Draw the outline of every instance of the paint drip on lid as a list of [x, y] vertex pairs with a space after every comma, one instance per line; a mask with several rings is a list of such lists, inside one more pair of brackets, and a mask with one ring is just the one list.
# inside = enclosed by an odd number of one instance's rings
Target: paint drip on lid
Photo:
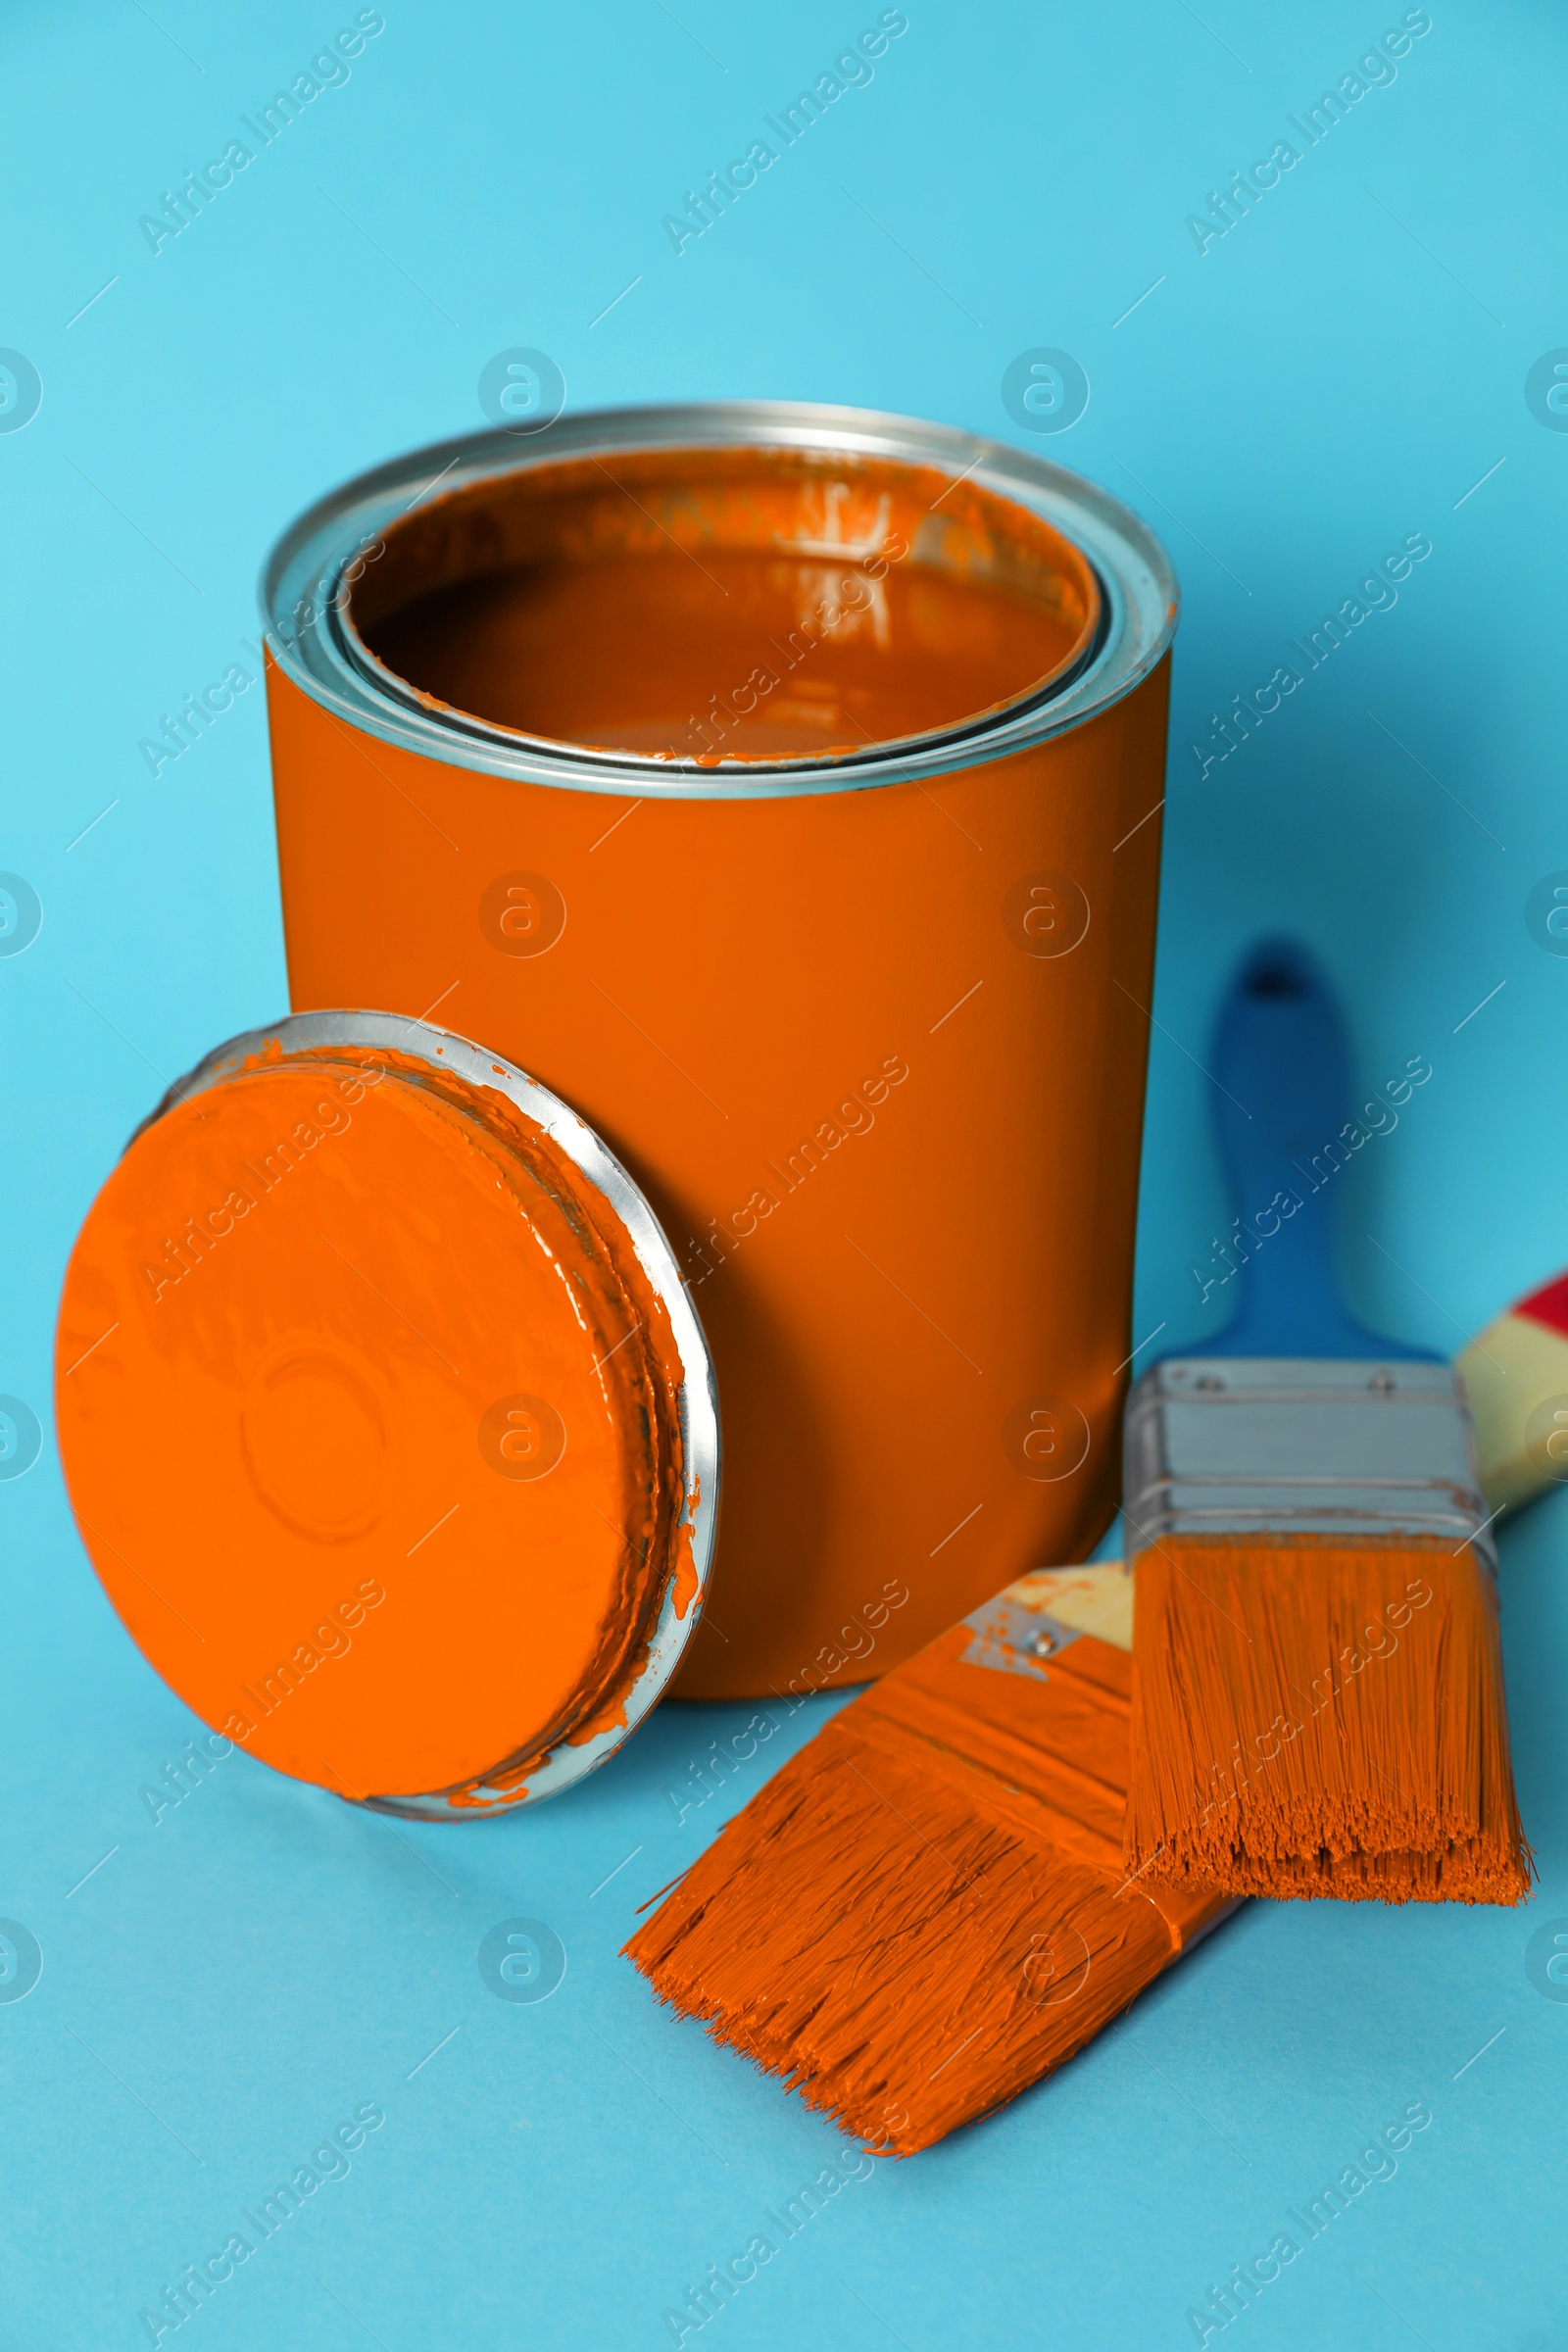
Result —
[[459, 1038], [390, 1015], [328, 1013], [291, 1018], [223, 1047], [172, 1092], [136, 1135], [89, 1212], [68, 1269], [57, 1343], [58, 1423], [68, 1485], [83, 1542], [118, 1612], [151, 1663], [208, 1724], [278, 1769], [360, 1801], [434, 1818], [495, 1810], [556, 1792], [605, 1758], [656, 1699], [695, 1626], [706, 1582], [716, 1505], [717, 1423], [707, 1346], [657, 1221], [626, 1173], [568, 1107], [511, 1065]]

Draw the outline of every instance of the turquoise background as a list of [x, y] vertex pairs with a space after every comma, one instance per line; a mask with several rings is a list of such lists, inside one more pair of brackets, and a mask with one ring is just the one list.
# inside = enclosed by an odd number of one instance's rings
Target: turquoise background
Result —
[[[45, 1422], [39, 1463], [1, 1487], [0, 1910], [42, 1944], [42, 1981], [0, 2014], [0, 2344], [103, 2351], [147, 2340], [137, 2315], [362, 2104], [387, 2121], [201, 2313], [208, 2347], [658, 2347], [663, 2312], [848, 2143], [776, 2086], [657, 2008], [617, 1950], [635, 1913], [756, 1785], [760, 1759], [680, 1824], [665, 1792], [751, 1710], [669, 1705], [591, 1786], [556, 1806], [467, 1832], [388, 1825], [232, 1758], [155, 1826], [138, 1794], [198, 1728], [128, 1645], [71, 1529], [48, 1422], [50, 1330], [66, 1251], [95, 1188], [167, 1079], [286, 1000], [260, 690], [153, 780], [137, 745], [255, 638], [252, 581], [270, 538], [304, 503], [372, 461], [477, 424], [480, 368], [511, 345], [551, 353], [574, 406], [773, 394], [893, 408], [1025, 441], [1000, 398], [1007, 363], [1036, 345], [1071, 352], [1091, 380], [1088, 412], [1041, 449], [1114, 488], [1165, 537], [1183, 577], [1137, 1329], [1196, 1338], [1212, 1319], [1192, 1279], [1224, 1211], [1200, 1068], [1212, 1004], [1238, 948], [1263, 925], [1304, 932], [1342, 983], [1369, 1086], [1422, 1054], [1435, 1075], [1346, 1180], [1346, 1280], [1370, 1321], [1445, 1349], [1565, 1258], [1564, 963], [1525, 928], [1531, 888], [1568, 863], [1560, 703], [1567, 442], [1526, 407], [1526, 371], [1568, 338], [1562, 137], [1568, 32], [1546, 4], [1435, 0], [1430, 32], [1239, 224], [1200, 255], [1184, 220], [1348, 71], [1399, 7], [1158, 0], [1089, 9], [909, 0], [907, 31], [728, 215], [676, 258], [660, 221], [877, 15], [824, 0], [771, 13], [696, 0], [555, 12], [387, 0], [384, 32], [192, 224], [154, 255], [137, 221], [354, 17], [351, 6], [62, 0], [5, 17], [7, 269], [0, 332], [42, 375], [39, 414], [0, 441], [3, 865], [38, 891], [43, 930], [1, 968], [7, 1251], [0, 1381]], [[1526, 1977], [1526, 1939], [1568, 1906], [1561, 1695], [1568, 1680], [1562, 1498], [1502, 1535], [1515, 1762], [1543, 1886], [1529, 1913], [1252, 1905], [1053, 2083], [925, 2157], [849, 2184], [715, 2322], [729, 2346], [1182, 2345], [1187, 2312], [1416, 2099], [1433, 2124], [1237, 2325], [1251, 2345], [1553, 2346], [1568, 2332], [1562, 2138], [1568, 2014]], [[1188, 744], [1410, 532], [1434, 552], [1253, 739], [1201, 782]], [[517, 1914], [547, 1921], [567, 1950], [564, 1983], [534, 2006], [493, 1999], [474, 1964], [482, 1936]]]

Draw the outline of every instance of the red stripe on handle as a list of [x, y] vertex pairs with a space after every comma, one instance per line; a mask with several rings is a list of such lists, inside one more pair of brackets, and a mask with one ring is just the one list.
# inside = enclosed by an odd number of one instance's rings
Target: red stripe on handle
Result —
[[1568, 1272], [1517, 1302], [1512, 1310], [1568, 1337]]

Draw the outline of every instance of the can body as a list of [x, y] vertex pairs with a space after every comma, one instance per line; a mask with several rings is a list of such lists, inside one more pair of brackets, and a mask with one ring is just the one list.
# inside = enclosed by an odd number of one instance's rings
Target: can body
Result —
[[762, 1695], [860, 1681], [885, 1671], [1023, 1571], [1084, 1556], [1115, 1510], [1156, 896], [1169, 653], [1162, 645], [1128, 686], [1063, 731], [982, 760], [956, 748], [923, 771], [852, 789], [658, 791], [491, 772], [456, 742], [431, 752], [367, 729], [289, 662], [269, 662], [272, 759], [291, 1001], [297, 1010], [354, 1004], [436, 1019], [522, 1064], [572, 1103], [626, 1163], [662, 1221], [713, 1349], [725, 1446], [723, 1508], [708, 1610], [675, 1688], [688, 1696]]

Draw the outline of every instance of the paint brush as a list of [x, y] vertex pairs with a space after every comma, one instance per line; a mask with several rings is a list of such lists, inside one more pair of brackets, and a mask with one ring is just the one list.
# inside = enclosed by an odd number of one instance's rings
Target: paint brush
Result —
[[1456, 1361], [1464, 1380], [1476, 1431], [1483, 1493], [1496, 1511], [1515, 1509], [1568, 1479], [1568, 1274], [1562, 1274], [1532, 1292], [1488, 1325], [1460, 1353]]
[[1235, 1223], [1237, 1314], [1222, 1338], [1146, 1372], [1128, 1403], [1124, 1485], [1128, 1549], [1135, 1559], [1137, 1648], [1125, 1866], [1141, 1885], [1205, 1885], [1233, 1893], [1517, 1903], [1527, 1898], [1531, 1863], [1514, 1797], [1507, 1739], [1493, 1544], [1461, 1379], [1446, 1363], [1368, 1333], [1340, 1304], [1333, 1270], [1333, 1212], [1348, 1153], [1396, 1111], [1431, 1069], [1413, 1062], [1353, 1119], [1346, 1032], [1326, 978], [1302, 948], [1276, 940], [1248, 956], [1222, 1006], [1210, 1057], [1221, 1150], [1246, 1222]]
[[1065, 2062], [1234, 1905], [1211, 1892], [1129, 1883], [1121, 1863], [1131, 1688], [1132, 1582], [1116, 1562], [1028, 1576], [844, 1707], [735, 1817], [624, 1948], [660, 1995], [882, 2152], [908, 2155], [1000, 2105]]

